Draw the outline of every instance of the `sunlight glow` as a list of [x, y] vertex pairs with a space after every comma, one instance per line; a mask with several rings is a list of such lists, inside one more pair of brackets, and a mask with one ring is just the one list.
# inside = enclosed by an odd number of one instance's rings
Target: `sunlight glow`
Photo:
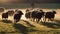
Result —
[[0, 0], [0, 4], [8, 4], [13, 2], [17, 2], [17, 0]]

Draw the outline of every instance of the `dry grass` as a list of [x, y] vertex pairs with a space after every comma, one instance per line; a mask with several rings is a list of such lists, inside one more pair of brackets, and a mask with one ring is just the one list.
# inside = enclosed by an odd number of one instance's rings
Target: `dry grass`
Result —
[[[3, 21], [0, 21], [0, 33], [6, 33], [6, 34], [11, 33], [11, 34], [19, 34], [22, 33], [21, 31], [22, 31], [21, 29], [22, 28], [22, 29], [26, 29], [25, 31], [27, 31], [28, 34], [60, 34], [60, 29], [57, 28], [57, 29], [54, 29], [54, 28], [49, 28], [49, 27], [44, 26], [34, 22], [31, 22], [31, 21], [24, 21], [24, 20], [19, 21], [17, 24], [14, 24], [11, 22], [9, 24], [7, 21], [5, 24]], [[23, 34], [24, 34], [24, 30], [23, 30]], [[20, 28], [20, 27], [22, 27]], [[28, 24], [29, 23], [29, 24]], [[34, 23], [35, 23], [35, 24]], [[20, 28], [20, 29], [19, 28]], [[27, 31], [28, 30], [28, 31]]]

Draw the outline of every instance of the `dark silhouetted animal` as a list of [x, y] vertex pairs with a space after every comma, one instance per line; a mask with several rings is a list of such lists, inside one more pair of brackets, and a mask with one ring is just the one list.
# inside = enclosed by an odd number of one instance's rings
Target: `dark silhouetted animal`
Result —
[[20, 20], [22, 15], [23, 15], [22, 11], [18, 10], [20, 11], [16, 11], [18, 12], [14, 15], [14, 20], [16, 24], [19, 20]]
[[30, 19], [31, 12], [29, 12], [31, 11], [27, 9], [25, 15], [26, 18], [29, 19]]
[[40, 10], [40, 11], [36, 13], [36, 15], [37, 21], [36, 19], [37, 23], [42, 19], [40, 18], [44, 17], [44, 13], [46, 13], [42, 11], [44, 10]]
[[39, 11], [34, 11], [36, 10], [32, 11], [31, 15], [32, 21], [35, 21], [35, 19], [37, 15], [37, 12]]
[[1, 7], [0, 8], [0, 12], [4, 12], [5, 8]]
[[8, 12], [4, 13], [2, 15], [2, 19], [8, 19]]
[[14, 14], [14, 10], [8, 10], [8, 15], [12, 16]]
[[51, 11], [53, 12], [46, 12], [45, 17], [45, 22], [48, 17], [48, 22], [49, 20], [53, 21], [56, 13], [56, 11]]
[[31, 12], [26, 12], [25, 16], [28, 20], [30, 18]]
[[31, 10], [27, 9], [26, 12], [29, 12]]
[[34, 11], [32, 12], [32, 16], [31, 16], [33, 19], [34, 22], [36, 19], [36, 22], [39, 22], [40, 20], [44, 15], [44, 14], [43, 10], [39, 10], [41, 11]]

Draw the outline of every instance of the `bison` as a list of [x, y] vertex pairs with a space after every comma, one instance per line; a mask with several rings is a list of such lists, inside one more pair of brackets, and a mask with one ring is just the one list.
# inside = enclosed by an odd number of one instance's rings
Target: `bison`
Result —
[[23, 15], [22, 11], [18, 10], [20, 11], [16, 11], [18, 12], [14, 15], [14, 22], [16, 23], [20, 20], [22, 15]]
[[37, 21], [36, 19], [37, 23], [42, 19], [40, 18], [44, 17], [44, 13], [46, 13], [42, 11], [44, 10], [40, 10], [40, 11], [36, 13], [36, 17]]
[[25, 17], [28, 19], [30, 19], [31, 12], [28, 10], [26, 10]]
[[32, 11], [31, 15], [32, 21], [35, 21], [37, 14], [37, 12], [39, 11], [36, 10]]
[[0, 12], [4, 12], [5, 8], [1, 7], [0, 8]]
[[14, 14], [14, 10], [8, 10], [8, 15], [11, 16]]
[[44, 15], [44, 14], [43, 10], [39, 10], [41, 11], [33, 11], [31, 16], [33, 19], [34, 22], [36, 19], [37, 24], [40, 20]]
[[2, 19], [8, 19], [8, 12], [4, 13], [2, 15]]
[[49, 20], [52, 21], [53, 21], [55, 17], [56, 11], [51, 11], [53, 12], [46, 12], [45, 17], [45, 22], [47, 18], [49, 22]]

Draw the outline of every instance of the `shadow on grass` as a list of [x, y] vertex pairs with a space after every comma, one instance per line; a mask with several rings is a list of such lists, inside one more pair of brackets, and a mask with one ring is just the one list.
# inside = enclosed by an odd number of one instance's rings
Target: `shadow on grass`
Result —
[[60, 25], [57, 21], [57, 24], [49, 22], [42, 22], [41, 24], [50, 28], [59, 29], [60, 29]]
[[23, 21], [28, 25], [32, 27], [36, 27], [34, 25], [30, 24], [31, 23], [25, 20], [21, 20]]
[[[29, 27], [27, 27], [21, 24], [14, 24], [13, 27], [14, 25], [15, 29], [20, 30], [17, 32], [21, 32], [23, 34], [28, 34], [28, 32], [34, 32], [39, 31]], [[29, 28], [30, 28], [30, 29], [29, 30]]]
[[27, 34], [28, 30], [27, 27], [26, 27], [21, 24], [14, 24], [13, 26], [17, 29], [23, 34]]
[[6, 23], [12, 23], [12, 21], [10, 20], [1, 20], [1, 22]]
[[59, 26], [60, 24], [60, 20], [54, 20], [56, 21]]

